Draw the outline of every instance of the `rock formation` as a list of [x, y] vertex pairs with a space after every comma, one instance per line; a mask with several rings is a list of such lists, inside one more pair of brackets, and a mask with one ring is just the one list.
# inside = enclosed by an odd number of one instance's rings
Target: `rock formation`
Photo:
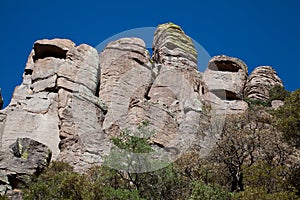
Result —
[[14, 143], [10, 145], [10, 150], [6, 151], [0, 151], [0, 192], [2, 196], [6, 191], [13, 188], [20, 188], [26, 186], [30, 183], [32, 177], [39, 174], [48, 166], [51, 159], [52, 153], [48, 147], [43, 144], [29, 138], [18, 138]]
[[109, 43], [105, 49], [100, 55], [101, 76], [99, 96], [108, 107], [108, 111], [105, 116], [102, 129], [109, 135], [115, 135], [119, 134], [121, 130], [134, 128], [142, 121], [147, 121], [151, 124], [149, 128], [157, 133], [150, 139], [154, 143], [162, 147], [172, 147], [177, 148], [179, 154], [181, 150], [189, 146], [188, 135], [191, 136], [197, 133], [202, 108], [202, 104], [200, 100], [200, 91], [201, 85], [200, 80], [200, 73], [196, 70], [197, 62], [196, 51], [190, 38], [184, 34], [180, 27], [170, 23], [159, 26], [155, 34], [153, 44], [153, 50], [154, 54], [151, 61], [148, 52], [143, 41], [137, 38], [124, 38], [114, 42]]
[[248, 108], [247, 103], [243, 101], [244, 97], [244, 87], [247, 79], [248, 71], [247, 67], [245, 63], [239, 59], [222, 55], [220, 56], [216, 56], [211, 59], [206, 70], [203, 75], [203, 80], [207, 86], [208, 91], [205, 95], [206, 99], [211, 102], [212, 106], [216, 108], [219, 112], [226, 112], [228, 114], [235, 114], [243, 112]]
[[[112, 147], [111, 138], [119, 134], [126, 129], [135, 131], [141, 122], [148, 122], [149, 130], [153, 130], [155, 134], [146, 136], [153, 146], [154, 151], [151, 158], [163, 156], [171, 161], [177, 158], [195, 141], [201, 147], [200, 154], [206, 154], [215, 144], [222, 123], [220, 119], [227, 114], [235, 114], [243, 112], [247, 109], [248, 104], [242, 100], [246, 97], [266, 100], [268, 96], [268, 90], [275, 85], [282, 84], [275, 71], [269, 67], [261, 67], [256, 69], [247, 80], [248, 71], [245, 63], [238, 59], [222, 55], [213, 57], [209, 63], [206, 71], [202, 73], [197, 70], [197, 52], [192, 41], [178, 25], [168, 23], [158, 26], [154, 36], [152, 58], [146, 48], [144, 41], [138, 38], [122, 38], [116, 41], [110, 42], [100, 54], [92, 47], [85, 44], [77, 46], [71, 41], [64, 39], [42, 40], [36, 41], [30, 54], [24, 71], [22, 84], [15, 89], [11, 102], [5, 109], [0, 111], [1, 151], [6, 152], [11, 151], [11, 145], [19, 138], [30, 138], [49, 147], [52, 152], [53, 159], [68, 162], [79, 172], [83, 172], [95, 164], [102, 164], [104, 157], [108, 155]], [[215, 121], [206, 119], [205, 111], [210, 106], [216, 114], [212, 117]], [[218, 124], [218, 128], [203, 129], [202, 123]]]
[[[101, 158], [90, 145], [102, 143], [99, 137], [94, 137], [93, 133], [98, 136], [101, 131], [102, 116], [105, 111], [105, 106], [101, 104], [101, 100], [97, 97], [100, 74], [99, 57], [97, 51], [93, 48], [84, 44], [77, 47], [71, 40], [55, 39], [53, 40], [42, 40], [35, 42], [33, 49], [29, 57], [24, 71], [22, 84], [15, 89], [12, 100], [7, 108], [1, 112], [2, 145], [2, 149], [8, 149], [10, 144], [19, 137], [27, 137], [32, 138], [46, 145], [52, 150], [54, 159], [59, 159], [68, 161], [72, 164], [78, 163], [78, 168], [85, 163], [91, 163], [100, 162]], [[79, 164], [77, 160], [87, 157], [84, 161]], [[96, 151], [101, 151], [100, 146]], [[68, 151], [68, 155], [64, 154]], [[96, 159], [94, 154], [97, 154]]]
[[250, 75], [247, 81], [245, 89], [245, 95], [247, 98], [265, 101], [269, 99], [269, 92], [275, 85], [283, 86], [283, 84], [281, 80], [278, 76], [276, 72], [272, 67], [268, 66], [261, 66], [256, 68], [255, 68], [253, 72]]

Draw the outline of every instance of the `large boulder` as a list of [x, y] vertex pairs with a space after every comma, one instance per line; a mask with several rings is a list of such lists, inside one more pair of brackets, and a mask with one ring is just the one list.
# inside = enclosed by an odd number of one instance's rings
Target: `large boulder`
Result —
[[181, 27], [172, 23], [166, 23], [158, 26], [154, 36], [153, 45], [153, 59], [162, 64], [166, 66], [180, 67], [187, 68], [192, 68], [197, 69], [197, 52], [195, 48], [194, 49], [194, 44], [191, 38], [187, 36], [181, 28]]
[[247, 66], [244, 62], [237, 58], [230, 57], [223, 55], [219, 56], [216, 56], [211, 59], [206, 70], [203, 75], [203, 80], [207, 87], [207, 93], [205, 93], [205, 99], [207, 99], [218, 112], [222, 112], [225, 114], [234, 114], [244, 112], [248, 108], [247, 103], [243, 101], [244, 95], [244, 87], [247, 79], [248, 71]]
[[52, 153], [50, 149], [45, 145], [29, 138], [18, 138], [14, 143], [10, 145], [10, 149], [7, 151], [0, 151], [0, 189], [1, 195], [5, 194], [7, 190], [23, 187], [28, 185], [34, 176], [38, 175], [48, 166], [51, 159]]
[[245, 96], [248, 98], [258, 100], [267, 101], [269, 98], [269, 92], [273, 87], [278, 86], [283, 86], [283, 84], [281, 80], [278, 76], [276, 72], [272, 67], [268, 66], [260, 66], [256, 68], [255, 68], [253, 72], [250, 75], [247, 81], [245, 89]]

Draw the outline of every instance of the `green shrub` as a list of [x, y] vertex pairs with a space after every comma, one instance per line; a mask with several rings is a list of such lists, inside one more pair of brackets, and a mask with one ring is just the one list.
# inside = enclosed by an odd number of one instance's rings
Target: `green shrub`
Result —
[[290, 95], [290, 92], [284, 89], [285, 88], [279, 85], [277, 85], [273, 87], [269, 92], [269, 102], [272, 102], [274, 100], [283, 100]]
[[[58, 200], [62, 199], [75, 200], [95, 200], [100, 199], [107, 200], [120, 199], [118, 200], [127, 199], [131, 199], [136, 200], [141, 199], [139, 196], [138, 191], [134, 190], [125, 189], [121, 187], [119, 188], [115, 188], [110, 185], [105, 184], [110, 182], [111, 174], [108, 174], [107, 168], [98, 168], [98, 172], [94, 173], [90, 172], [84, 175], [73, 172], [72, 167], [65, 163], [59, 162], [53, 162], [43, 175], [39, 177], [30, 185], [28, 189], [24, 190], [24, 199], [33, 200], [31, 199], [40, 200], [56, 199]], [[108, 179], [106, 182], [103, 180]]]
[[222, 189], [220, 186], [216, 185], [206, 184], [202, 181], [197, 181], [193, 183], [193, 188], [190, 200], [227, 200], [231, 199], [231, 194], [228, 192]]
[[274, 113], [277, 119], [275, 123], [278, 129], [282, 131], [285, 139], [292, 145], [298, 148], [300, 148], [300, 89], [298, 89], [290, 94], [284, 101], [284, 105], [277, 109]]
[[256, 106], [270, 107], [271, 105], [269, 101], [258, 100], [258, 99], [245, 98], [244, 101], [248, 103], [249, 107], [252, 108]]
[[246, 188], [246, 190], [241, 192], [236, 193], [234, 194], [232, 199], [235, 200], [297, 200], [299, 199], [295, 192], [291, 192], [287, 191], [272, 193], [268, 193], [265, 188]]

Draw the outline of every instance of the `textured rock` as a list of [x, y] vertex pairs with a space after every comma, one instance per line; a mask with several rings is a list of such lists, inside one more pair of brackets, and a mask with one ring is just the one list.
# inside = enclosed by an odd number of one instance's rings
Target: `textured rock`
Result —
[[10, 150], [0, 152], [0, 167], [1, 181], [0, 185], [2, 196], [8, 190], [15, 188], [19, 188], [23, 186], [27, 186], [31, 180], [32, 176], [37, 175], [43, 171], [49, 164], [52, 155], [51, 151], [48, 147], [43, 144], [29, 138], [18, 138], [14, 143], [10, 145]]
[[[247, 65], [238, 59], [226, 56], [216, 56], [210, 61], [207, 69], [203, 74], [197, 71], [197, 52], [192, 41], [178, 25], [167, 23], [158, 26], [154, 36], [152, 59], [146, 48], [144, 41], [138, 38], [123, 38], [109, 43], [100, 54], [93, 48], [84, 44], [77, 46], [71, 41], [63, 39], [43, 40], [36, 41], [28, 58], [23, 77], [22, 84], [15, 89], [11, 102], [5, 109], [0, 111], [1, 152], [7, 152], [11, 150], [10, 145], [18, 138], [31, 138], [46, 145], [51, 149], [54, 159], [68, 162], [79, 172], [83, 172], [90, 167], [102, 163], [104, 156], [110, 152], [112, 146], [110, 139], [127, 129], [135, 131], [140, 123], [148, 120], [150, 132], [152, 130], [156, 133], [146, 137], [152, 145], [154, 151], [150, 158], [162, 157], [164, 162], [178, 158], [195, 141], [200, 149], [200, 156], [206, 155], [215, 144], [223, 125], [226, 114], [234, 114], [244, 112], [249, 105], [243, 101], [245, 90], [248, 97], [255, 98], [262, 93], [266, 96], [263, 90], [281, 82], [277, 75], [264, 68], [252, 73], [245, 88], [247, 77]], [[1, 182], [9, 184], [6, 176], [0, 177]], [[19, 149], [15, 145], [14, 150], [15, 154], [22, 157], [22, 153], [18, 154]]]
[[284, 102], [281, 100], [273, 100], [271, 103], [272, 108], [275, 109], [275, 110], [284, 105]]
[[269, 91], [275, 86], [280, 85], [278, 86], [283, 86], [283, 84], [281, 80], [278, 76], [276, 72], [272, 67], [268, 66], [262, 66], [255, 68], [253, 72], [250, 75], [247, 81], [245, 89], [245, 94], [247, 98], [261, 100], [265, 101], [269, 99]]
[[99, 95], [108, 107], [108, 112], [103, 123], [103, 129], [105, 130], [109, 129], [112, 125], [120, 127], [120, 124], [115, 124], [116, 121], [122, 122], [127, 116], [130, 103], [144, 100], [144, 95], [151, 82], [151, 74], [152, 66], [149, 60], [149, 53], [146, 49], [144, 41], [137, 38], [122, 38], [122, 39], [109, 43], [105, 49], [100, 55], [101, 67], [100, 90]]
[[168, 24], [160, 25], [155, 33], [153, 44], [154, 52], [152, 59], [155, 62], [150, 62], [150, 57], [143, 41], [137, 38], [123, 38], [108, 44], [105, 49], [100, 55], [101, 77], [99, 97], [104, 101], [108, 108], [108, 112], [105, 116], [102, 129], [110, 136], [118, 135], [121, 130], [128, 129], [133, 130], [143, 121], [149, 121], [149, 130], [153, 130], [157, 133], [150, 140], [159, 147], [176, 149], [180, 153], [190, 146], [189, 136], [195, 136], [198, 129], [202, 109], [201, 94], [202, 85], [201, 80], [201, 76], [197, 70], [197, 54], [191, 39], [185, 35], [181, 28], [173, 24], [169, 23]]
[[23, 83], [15, 89], [11, 102], [7, 108], [1, 112], [1, 116], [0, 123], [2, 131], [2, 150], [9, 149], [9, 145], [19, 137], [27, 137], [32, 138], [47, 145], [52, 150], [54, 159], [58, 159], [70, 162], [75, 166], [79, 159], [85, 160], [75, 167], [78, 170], [89, 166], [94, 163], [98, 163], [101, 158], [98, 151], [102, 150], [99, 144], [103, 133], [101, 129], [101, 125], [105, 106], [98, 97], [100, 70], [98, 52], [93, 48], [84, 44], [77, 46], [70, 40], [60, 39], [55, 39], [51, 40], [40, 40], [35, 42], [33, 49], [29, 56], [23, 76]]
[[203, 75], [203, 80], [207, 87], [208, 92], [205, 96], [205, 99], [210, 102], [215, 109], [219, 112], [223, 112], [225, 114], [234, 114], [238, 113], [243, 112], [247, 109], [247, 102], [242, 101], [244, 92], [244, 87], [247, 79], [248, 71], [247, 67], [245, 63], [239, 59], [223, 55], [219, 56], [216, 56], [211, 59], [206, 70]]
[[197, 69], [197, 52], [195, 48], [194, 49], [194, 44], [191, 38], [184, 34], [183, 30], [179, 26], [172, 23], [167, 23], [159, 25], [156, 31], [154, 36], [153, 47], [153, 59], [159, 63], [163, 64], [167, 66], [179, 67], [188, 68], [192, 68]]

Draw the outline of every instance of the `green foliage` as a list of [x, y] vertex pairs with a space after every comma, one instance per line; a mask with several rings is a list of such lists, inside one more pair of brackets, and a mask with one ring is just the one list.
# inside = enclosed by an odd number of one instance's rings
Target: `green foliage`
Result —
[[299, 197], [294, 193], [296, 192], [284, 191], [282, 192], [268, 193], [266, 189], [264, 188], [246, 188], [245, 190], [241, 192], [235, 193], [234, 194], [232, 198], [234, 200], [299, 200]]
[[290, 96], [285, 99], [284, 104], [284, 105], [274, 112], [274, 114], [277, 118], [276, 123], [278, 129], [282, 131], [286, 140], [287, 141], [292, 145], [298, 148], [300, 148], [300, 89], [298, 89], [290, 94]]
[[290, 95], [290, 92], [284, 89], [285, 88], [279, 85], [277, 85], [273, 87], [269, 92], [269, 102], [272, 102], [274, 100], [283, 100]]
[[132, 191], [121, 187], [117, 188], [105, 184], [110, 182], [111, 175], [107, 168], [99, 168], [95, 174], [95, 169], [91, 169], [87, 174], [81, 175], [72, 171], [72, 167], [65, 163], [59, 162], [53, 162], [46, 172], [39, 177], [31, 184], [29, 188], [24, 191], [24, 198], [29, 200], [34, 199], [38, 200], [57, 199], [81, 200], [114, 199], [132, 199], [136, 200], [141, 199], [139, 195], [137, 190]]
[[[270, 115], [257, 114], [252, 110], [240, 116], [228, 118], [223, 129], [222, 136], [214, 150], [205, 158], [200, 158], [198, 153], [190, 150], [174, 163], [158, 170], [142, 173], [135, 173], [125, 170], [113, 169], [105, 165], [92, 167], [84, 174], [75, 173], [70, 165], [60, 162], [53, 162], [46, 171], [34, 180], [28, 189], [24, 190], [24, 199], [70, 199], [88, 200], [107, 199], [132, 199], [136, 200], [145, 199], [189, 199], [193, 200], [200, 199], [218, 200], [235, 199], [298, 199], [295, 187], [299, 190], [299, 183], [300, 171], [296, 164], [293, 171], [286, 163], [290, 151], [286, 144], [280, 140], [280, 135], [270, 124]], [[148, 130], [148, 123], [143, 121], [136, 131], [123, 131], [119, 136], [112, 139], [113, 144], [119, 149], [123, 150], [126, 154], [117, 154], [112, 150], [110, 154], [105, 160], [116, 159], [121, 162], [123, 158], [118, 156], [127, 156], [133, 153], [140, 154], [152, 152], [148, 139], [155, 133]], [[291, 102], [293, 106], [298, 102], [293, 94], [285, 100]], [[140, 161], [145, 163], [148, 159]]]
[[47, 170], [39, 177], [34, 181], [24, 193], [24, 199], [38, 199], [36, 200], [43, 199], [75, 199], [79, 197], [79, 194], [76, 193], [77, 190], [80, 191], [80, 184], [78, 184], [79, 180], [81, 177], [75, 173], [73, 171], [72, 167], [65, 163], [59, 162], [53, 162]]
[[0, 194], [0, 200], [9, 200], [9, 198], [5, 196], [1, 196]]
[[228, 192], [222, 189], [220, 186], [216, 185], [206, 184], [202, 181], [197, 181], [193, 183], [193, 188], [190, 200], [226, 200], [231, 199], [231, 194]]
[[148, 154], [154, 151], [153, 150], [150, 144], [149, 138], [155, 134], [154, 131], [150, 131], [148, 127], [150, 122], [144, 121], [137, 126], [137, 128], [135, 131], [127, 130], [123, 130], [117, 137], [113, 137], [111, 140], [114, 145], [112, 147], [109, 155], [105, 159], [104, 164], [113, 168], [126, 171], [137, 172], [152, 171], [150, 170], [156, 167], [154, 165], [158, 164], [158, 165], [163, 163], [155, 163], [148, 157], [152, 154]]
[[295, 188], [288, 182], [289, 170], [290, 169], [286, 166], [273, 166], [265, 162], [266, 161], [258, 160], [260, 161], [256, 161], [253, 165], [249, 167], [245, 166], [244, 173], [244, 181], [248, 188], [258, 188], [256, 189], [262, 188], [268, 193], [290, 192], [294, 192]]
[[250, 108], [250, 109], [256, 106], [269, 107], [270, 107], [271, 103], [270, 105], [270, 102], [256, 99], [246, 98], [245, 97], [244, 101], [247, 102]]
[[285, 88], [279, 85], [275, 85], [269, 92], [269, 99], [267, 100], [262, 100], [249, 98], [245, 98], [244, 101], [246, 101], [251, 109], [252, 109], [258, 106], [266, 107], [270, 107], [273, 100], [283, 100], [290, 95], [290, 92], [284, 89]]
[[152, 149], [148, 142], [147, 138], [142, 138], [136, 135], [131, 135], [132, 132], [128, 130], [124, 130], [126, 131], [122, 131], [120, 136], [112, 138], [112, 141], [114, 145], [115, 145], [119, 148], [126, 150], [133, 153], [148, 153], [152, 151]]

